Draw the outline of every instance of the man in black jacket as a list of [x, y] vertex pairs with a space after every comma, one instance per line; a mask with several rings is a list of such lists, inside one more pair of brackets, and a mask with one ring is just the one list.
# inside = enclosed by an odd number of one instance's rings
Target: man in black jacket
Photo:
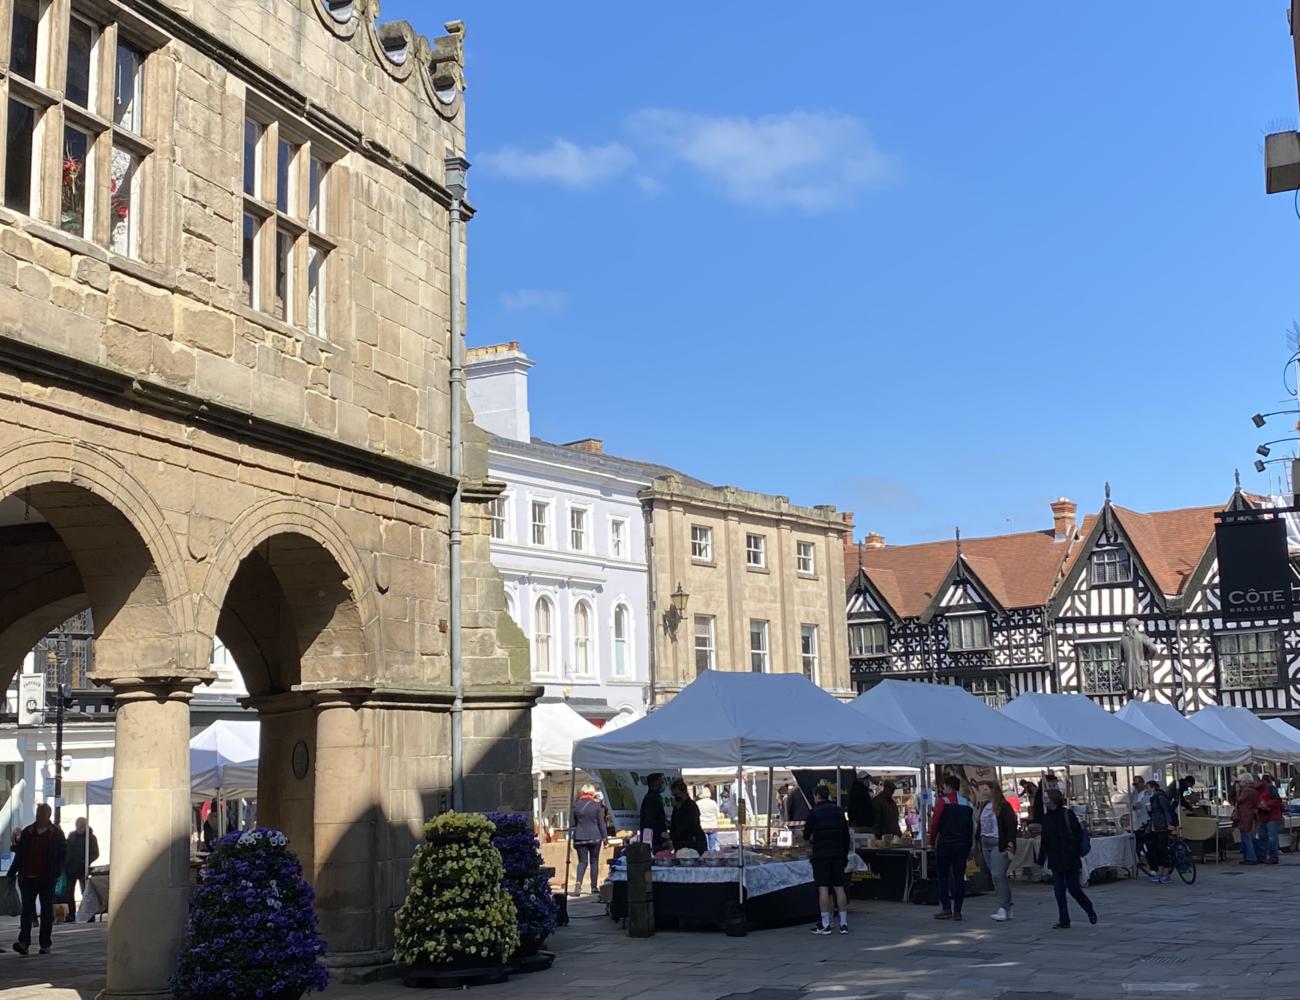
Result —
[[944, 780], [945, 791], [937, 803], [931, 818], [930, 839], [935, 848], [938, 871], [938, 894], [941, 908], [935, 919], [963, 920], [961, 912], [965, 893], [965, 868], [972, 848], [974, 835], [974, 811], [971, 802], [960, 793], [961, 781], [956, 775], [947, 775]]
[[[75, 891], [79, 887], [84, 895], [86, 879], [88, 874], [87, 859], [91, 865], [96, 861], [100, 853], [97, 838], [84, 817], [80, 817], [76, 820], [74, 832], [67, 838], [67, 854], [64, 872], [66, 876], [67, 886], [64, 902], [68, 903], [67, 923], [75, 922]], [[93, 914], [89, 919], [94, 922]]]
[[870, 784], [870, 775], [855, 775], [848, 795], [848, 813], [850, 826], [854, 831], [865, 833], [874, 831], [878, 820]]
[[663, 775], [656, 773], [647, 777], [647, 790], [641, 801], [639, 827], [642, 833], [642, 842], [651, 844], [653, 850], [658, 851], [663, 847], [668, 828], [668, 822], [662, 798]]
[[848, 935], [847, 914], [848, 901], [845, 885], [845, 870], [848, 854], [851, 849], [851, 834], [843, 811], [829, 800], [829, 789], [824, 785], [818, 785], [815, 792], [815, 803], [804, 824], [804, 839], [812, 842], [811, 862], [815, 883], [818, 887], [821, 921], [813, 930], [814, 935], [831, 935], [830, 921], [832, 896], [839, 915], [840, 934]]
[[12, 949], [23, 956], [29, 952], [32, 925], [35, 921], [38, 900], [40, 908], [39, 931], [39, 949], [41, 954], [49, 953], [52, 941], [54, 890], [59, 875], [63, 870], [66, 858], [66, 838], [62, 831], [51, 822], [51, 805], [44, 803], [37, 806], [35, 822], [22, 831], [9, 873], [10, 879], [17, 879], [22, 901], [22, 910], [19, 936]]

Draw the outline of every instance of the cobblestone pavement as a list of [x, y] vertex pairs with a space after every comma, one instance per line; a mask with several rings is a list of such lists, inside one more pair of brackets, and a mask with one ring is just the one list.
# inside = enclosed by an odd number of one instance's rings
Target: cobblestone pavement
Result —
[[[572, 923], [552, 940], [558, 958], [552, 970], [473, 990], [476, 1000], [724, 1000], [1105, 1000], [1173, 995], [1230, 1000], [1300, 997], [1300, 976], [1294, 963], [1296, 904], [1300, 891], [1300, 863], [1289, 858], [1280, 867], [1203, 866], [1195, 886], [1123, 881], [1090, 889], [1102, 921], [1092, 928], [1076, 909], [1070, 931], [1051, 930], [1056, 910], [1050, 887], [1016, 885], [1015, 921], [995, 925], [989, 896], [969, 899], [963, 924], [934, 922], [932, 909], [894, 903], [854, 903], [849, 937], [813, 937], [805, 926], [759, 931], [740, 939], [709, 932], [661, 933], [648, 940], [629, 939], [589, 898], [571, 905]], [[102, 983], [103, 925], [58, 927], [53, 956], [21, 958], [9, 951], [0, 956], [0, 1000], [91, 998]], [[393, 980], [359, 986], [333, 986], [323, 1000], [407, 1000], [416, 993]], [[13, 921], [0, 921], [0, 941], [9, 942]]]

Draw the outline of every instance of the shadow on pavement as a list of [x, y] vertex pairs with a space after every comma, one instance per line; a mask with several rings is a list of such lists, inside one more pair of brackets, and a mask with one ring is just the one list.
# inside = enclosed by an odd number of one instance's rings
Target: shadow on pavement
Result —
[[37, 954], [35, 947], [26, 958], [11, 950], [18, 933], [17, 918], [2, 918], [0, 923], [0, 999], [9, 1000], [38, 996], [45, 1000], [77, 996], [85, 1000], [91, 1000], [104, 987], [107, 940], [107, 928], [105, 923], [58, 925], [54, 929], [52, 953], [44, 956]]

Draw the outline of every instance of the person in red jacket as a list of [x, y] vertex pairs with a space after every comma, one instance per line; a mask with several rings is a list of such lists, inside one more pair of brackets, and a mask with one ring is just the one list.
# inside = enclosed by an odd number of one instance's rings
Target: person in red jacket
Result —
[[1258, 823], [1258, 834], [1256, 846], [1256, 855], [1259, 863], [1273, 865], [1279, 864], [1279, 836], [1283, 815], [1283, 805], [1275, 779], [1271, 774], [1263, 774], [1261, 778], [1258, 801], [1256, 808]]
[[1256, 857], [1256, 839], [1254, 835], [1254, 829], [1258, 819], [1257, 815], [1259, 800], [1260, 784], [1249, 770], [1244, 768], [1239, 773], [1233, 789], [1233, 797], [1234, 805], [1231, 817], [1233, 823], [1239, 833], [1242, 853], [1241, 865], [1255, 865], [1259, 863]]
[[961, 780], [953, 774], [944, 777], [944, 794], [938, 799], [931, 817], [930, 842], [936, 849], [938, 892], [940, 911], [934, 915], [936, 919], [960, 921], [965, 892], [965, 869], [974, 841], [974, 809], [969, 799], [960, 792]]

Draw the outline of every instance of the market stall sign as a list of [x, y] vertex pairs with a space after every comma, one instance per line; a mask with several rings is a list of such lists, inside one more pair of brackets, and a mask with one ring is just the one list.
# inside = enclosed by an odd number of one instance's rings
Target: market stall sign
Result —
[[1219, 576], [1220, 610], [1224, 619], [1236, 620], [1289, 617], [1293, 610], [1292, 575], [1288, 557], [1285, 521], [1279, 517], [1263, 519], [1237, 519], [1217, 524], [1215, 533]]

